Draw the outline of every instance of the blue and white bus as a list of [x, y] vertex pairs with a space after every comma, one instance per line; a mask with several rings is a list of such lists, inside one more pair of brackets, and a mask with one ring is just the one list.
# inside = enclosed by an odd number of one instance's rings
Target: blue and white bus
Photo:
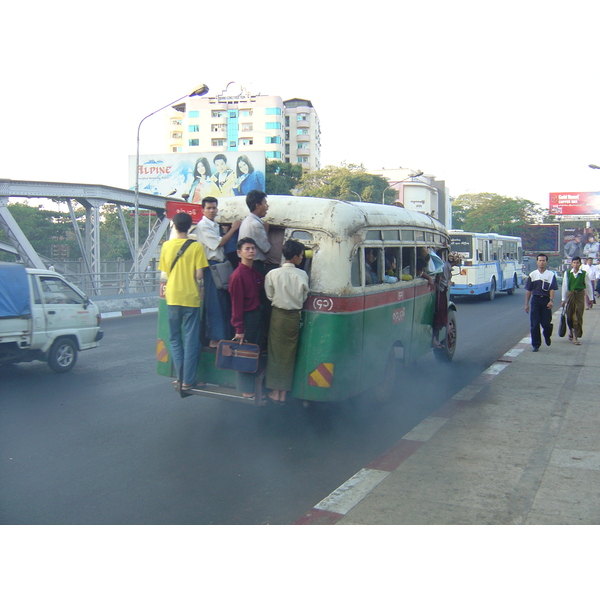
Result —
[[460, 230], [449, 230], [451, 250], [461, 256], [461, 265], [453, 269], [452, 284], [450, 290], [451, 296], [471, 296], [484, 295], [492, 301], [499, 290], [512, 294], [522, 281], [522, 268], [523, 254], [521, 238], [491, 233], [481, 233], [467, 232]]

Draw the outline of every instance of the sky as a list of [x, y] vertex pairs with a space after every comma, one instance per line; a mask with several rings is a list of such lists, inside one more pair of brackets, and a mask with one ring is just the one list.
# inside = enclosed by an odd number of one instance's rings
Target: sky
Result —
[[[0, 178], [100, 184], [128, 188], [128, 155], [135, 155], [137, 126], [145, 116], [187, 94], [204, 82], [215, 93], [234, 80], [253, 93], [310, 99], [319, 114], [322, 133], [322, 165], [339, 165], [343, 160], [373, 169], [405, 167], [444, 179], [451, 195], [484, 192], [526, 198], [547, 207], [549, 192], [600, 191], [600, 170], [589, 169], [588, 163], [600, 164], [600, 123], [597, 26], [600, 4], [591, 1], [543, 2], [526, 0], [489, 3], [484, 1], [382, 0], [374, 5], [304, 0], [298, 4], [233, 0], [214, 4], [183, 0], [173, 3], [107, 0], [97, 5], [61, 0], [51, 3], [34, 0], [3, 8], [4, 26], [0, 41], [3, 83], [0, 98]], [[144, 121], [140, 136], [141, 155], [166, 152], [166, 110]]]

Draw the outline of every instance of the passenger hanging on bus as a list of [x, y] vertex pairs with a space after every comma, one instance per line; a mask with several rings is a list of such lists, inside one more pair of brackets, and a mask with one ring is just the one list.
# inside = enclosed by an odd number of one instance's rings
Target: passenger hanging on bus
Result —
[[268, 396], [275, 404], [284, 404], [287, 392], [291, 390], [292, 386], [300, 326], [301, 310], [309, 291], [308, 274], [299, 267], [304, 257], [305, 246], [301, 243], [291, 239], [286, 241], [283, 247], [284, 265], [267, 273], [265, 280], [265, 292], [272, 304], [268, 340], [268, 356], [266, 372], [266, 387], [270, 389]]
[[427, 271], [430, 259], [428, 249], [423, 247], [419, 247], [418, 250], [416, 272], [416, 276], [426, 279], [426, 280], [431, 291], [435, 290], [435, 285], [433, 280]]
[[[216, 348], [220, 340], [231, 339], [230, 316], [230, 300], [226, 289], [217, 289], [209, 266], [204, 269], [205, 294], [204, 317], [206, 325], [206, 331], [209, 341], [209, 347]], [[202, 199], [203, 216], [196, 229], [196, 235], [199, 242], [203, 245], [209, 265], [226, 262], [224, 247], [228, 241], [239, 229], [241, 221], [237, 220], [233, 222], [229, 230], [225, 235], [221, 236], [219, 225], [215, 220], [218, 212], [218, 199], [209, 196]]]
[[[264, 276], [253, 265], [256, 254], [256, 245], [253, 239], [246, 237], [238, 240], [238, 254], [240, 258], [240, 263], [230, 277], [228, 290], [231, 298], [232, 314], [231, 323], [235, 331], [234, 339], [241, 343], [245, 341], [260, 345], [262, 341], [264, 328], [261, 298], [264, 292]], [[237, 372], [237, 388], [242, 394], [244, 398], [253, 399], [254, 394], [256, 374], [251, 373]]]
[[[442, 328], [447, 326], [448, 322], [448, 292], [451, 285], [452, 267], [458, 265], [460, 261], [459, 257], [455, 253], [451, 253], [444, 262], [443, 271], [435, 276], [436, 296], [434, 313], [432, 345], [435, 348], [444, 348], [443, 344], [439, 342], [439, 334]], [[441, 250], [439, 251], [443, 256], [445, 251]]]
[[166, 299], [171, 353], [180, 393], [202, 384], [196, 382], [196, 374], [198, 355], [200, 350], [201, 328], [200, 310], [201, 310], [204, 269], [208, 264], [202, 244], [188, 238], [188, 232], [192, 224], [192, 218], [187, 212], [176, 213], [172, 220], [176, 231], [176, 237], [163, 243], [159, 261], [158, 269], [166, 273], [167, 281], [165, 292]]
[[250, 238], [254, 240], [256, 252], [254, 262], [254, 268], [264, 275], [266, 274], [266, 268], [267, 254], [271, 248], [271, 245], [268, 238], [269, 225], [263, 221], [268, 211], [268, 207], [267, 196], [265, 192], [258, 190], [251, 190], [246, 197], [246, 201], [250, 214], [244, 218], [239, 230], [239, 238]]

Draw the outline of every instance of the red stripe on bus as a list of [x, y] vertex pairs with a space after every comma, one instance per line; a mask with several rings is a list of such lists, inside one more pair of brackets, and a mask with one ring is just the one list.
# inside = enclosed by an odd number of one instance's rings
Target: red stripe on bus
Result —
[[427, 285], [418, 285], [420, 286], [396, 289], [367, 294], [363, 296], [333, 297], [312, 295], [308, 297], [304, 307], [308, 312], [331, 313], [341, 313], [358, 312], [366, 309], [379, 307], [409, 300], [432, 293]]

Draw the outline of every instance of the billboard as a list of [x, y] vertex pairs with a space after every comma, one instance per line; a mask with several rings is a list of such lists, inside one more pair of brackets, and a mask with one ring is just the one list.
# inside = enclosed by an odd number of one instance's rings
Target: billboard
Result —
[[569, 265], [574, 257], [579, 256], [583, 261], [587, 258], [592, 258], [595, 265], [600, 257], [600, 221], [568, 221], [561, 224], [562, 257], [564, 265]]
[[[171, 197], [194, 203], [200, 203], [202, 198], [209, 196], [215, 197], [245, 195], [252, 189], [265, 190], [265, 152], [242, 152], [186, 153], [157, 154], [140, 156], [139, 165], [139, 192]], [[129, 175], [130, 189], [135, 190], [136, 166], [136, 156], [129, 156]]]
[[549, 213], [552, 215], [585, 215], [600, 214], [600, 192], [562, 192], [560, 193], [550, 193]]
[[558, 224], [540, 224], [536, 225], [530, 225], [517, 227], [514, 234], [522, 238], [523, 249], [525, 253], [533, 253], [537, 252], [552, 253], [558, 253], [560, 249], [560, 237]]

